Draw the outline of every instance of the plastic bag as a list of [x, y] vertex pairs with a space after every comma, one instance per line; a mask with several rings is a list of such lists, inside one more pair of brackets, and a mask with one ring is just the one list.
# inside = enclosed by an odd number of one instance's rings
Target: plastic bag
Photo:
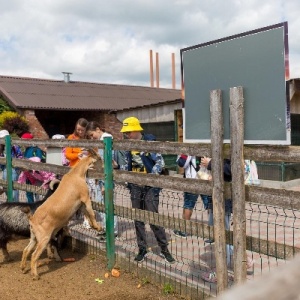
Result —
[[197, 173], [197, 177], [198, 179], [207, 180], [211, 180], [212, 176], [211, 175], [211, 171], [206, 168], [207, 167], [200, 166], [200, 168], [198, 172]]
[[255, 161], [251, 160], [245, 160], [245, 184], [250, 185], [259, 185], [260, 183], [260, 179], [259, 181], [258, 176], [257, 167]]

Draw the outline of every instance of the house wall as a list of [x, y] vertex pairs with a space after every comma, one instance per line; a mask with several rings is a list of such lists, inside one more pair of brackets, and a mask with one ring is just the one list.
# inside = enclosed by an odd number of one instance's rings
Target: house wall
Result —
[[122, 135], [120, 131], [122, 127], [122, 122], [121, 122], [117, 119], [117, 115], [115, 113], [99, 112], [92, 112], [89, 121], [98, 121], [102, 128], [104, 128], [106, 132], [112, 134], [115, 139], [122, 139]]
[[42, 139], [48, 139], [49, 137], [45, 130], [37, 118], [34, 110], [25, 110], [23, 113], [23, 115], [28, 122], [30, 130], [29, 130], [35, 138]]
[[117, 118], [121, 123], [125, 118], [133, 116], [137, 117], [140, 121], [142, 123], [150, 123], [165, 122], [174, 121], [174, 111], [182, 108], [182, 104], [182, 102], [175, 103], [157, 106], [148, 107], [144, 108], [140, 108], [123, 111], [117, 112]]

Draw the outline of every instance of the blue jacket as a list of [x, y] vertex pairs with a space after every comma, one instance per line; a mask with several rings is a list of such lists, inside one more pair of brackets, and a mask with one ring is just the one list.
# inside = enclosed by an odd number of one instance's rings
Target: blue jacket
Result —
[[[165, 165], [164, 160], [161, 154], [157, 153], [140, 152], [139, 155], [140, 156], [145, 168], [147, 173], [160, 174], [162, 171]], [[131, 151], [128, 151], [126, 155], [127, 161], [127, 166], [124, 168], [129, 171], [132, 171], [132, 155]], [[142, 139], [142, 140], [149, 141], [155, 141], [156, 139], [154, 135], [150, 134], [143, 134]]]

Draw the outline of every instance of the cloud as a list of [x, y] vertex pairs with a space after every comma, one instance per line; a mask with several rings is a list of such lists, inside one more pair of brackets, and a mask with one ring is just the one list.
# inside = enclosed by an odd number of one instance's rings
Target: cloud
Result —
[[180, 88], [180, 49], [224, 37], [285, 21], [289, 21], [289, 36], [291, 77], [300, 77], [299, 62], [300, 45], [299, 18], [300, 5], [298, 1], [267, 0], [263, 2], [256, 0], [243, 1], [233, 0], [224, 1], [178, 0], [151, 1], [135, 0], [113, 0], [103, 3], [90, 0], [83, 1], [75, 0], [45, 0], [41, 1], [33, 0], [26, 1], [14, 0], [8, 1], [0, 0], [2, 12], [0, 22], [0, 57], [2, 64], [2, 75], [33, 76], [45, 78], [62, 79], [61, 71], [69, 71], [73, 73], [71, 79], [81, 81], [120, 83], [150, 86], [149, 63], [149, 50], [159, 53], [160, 73], [160, 86], [171, 88], [171, 54], [176, 53], [176, 74], [177, 88]]

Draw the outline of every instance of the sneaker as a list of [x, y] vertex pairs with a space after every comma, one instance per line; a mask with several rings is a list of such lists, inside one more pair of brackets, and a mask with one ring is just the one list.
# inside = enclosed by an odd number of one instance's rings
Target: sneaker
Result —
[[88, 221], [83, 221], [82, 226], [83, 228], [87, 229], [91, 229], [92, 228], [89, 223]]
[[97, 232], [98, 237], [99, 236], [103, 236], [106, 235], [106, 231], [104, 230]]
[[170, 263], [171, 264], [175, 263], [175, 260], [171, 254], [168, 249], [166, 250], [162, 250], [160, 254], [160, 256], [164, 258], [166, 262]]
[[[106, 242], [107, 237], [106, 236], [106, 232], [101, 232], [97, 234], [98, 241], [101, 242]], [[116, 234], [114, 234], [115, 240], [119, 240], [119, 238], [118, 234], [114, 233]]]
[[178, 237], [183, 238], [187, 238], [187, 234], [184, 232], [178, 230], [174, 230], [173, 232], [175, 236], [176, 235]]
[[106, 242], [106, 236], [105, 235], [101, 235], [97, 237], [97, 240], [100, 242]]
[[214, 243], [214, 240], [212, 239], [208, 239], [204, 240], [204, 243], [209, 243], [210, 244]]
[[148, 253], [146, 249], [144, 248], [140, 248], [138, 253], [135, 258], [134, 261], [137, 261], [138, 263], [142, 262], [147, 255]]

